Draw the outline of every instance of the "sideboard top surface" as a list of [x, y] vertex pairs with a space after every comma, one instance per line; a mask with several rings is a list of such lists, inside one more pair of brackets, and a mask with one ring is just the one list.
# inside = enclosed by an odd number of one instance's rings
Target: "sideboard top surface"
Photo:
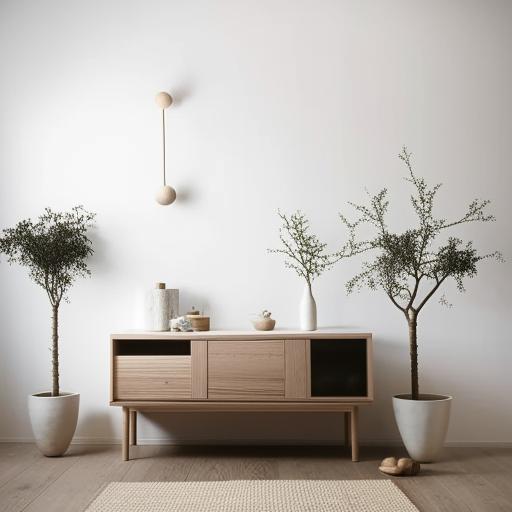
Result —
[[132, 330], [119, 332], [111, 334], [111, 339], [120, 339], [124, 340], [135, 339], [139, 340], [143, 339], [152, 340], [176, 340], [180, 339], [195, 340], [213, 340], [220, 339], [225, 340], [234, 339], [238, 340], [275, 339], [327, 339], [331, 338], [336, 339], [370, 339], [373, 335], [367, 332], [355, 331], [344, 329], [322, 329], [314, 331], [281, 330], [278, 329], [270, 331], [242, 330], [202, 331], [203, 332], [174, 332], [166, 331], [162, 332], [138, 330]]

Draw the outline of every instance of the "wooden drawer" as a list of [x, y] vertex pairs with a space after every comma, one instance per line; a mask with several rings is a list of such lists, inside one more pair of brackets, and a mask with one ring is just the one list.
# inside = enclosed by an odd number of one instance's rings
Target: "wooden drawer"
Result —
[[160, 355], [150, 356], [121, 356], [114, 356], [114, 400], [168, 400], [191, 399], [191, 356], [164, 356]]
[[270, 341], [208, 341], [208, 399], [217, 400], [267, 400], [284, 399], [285, 391], [285, 370], [284, 341], [280, 340]]

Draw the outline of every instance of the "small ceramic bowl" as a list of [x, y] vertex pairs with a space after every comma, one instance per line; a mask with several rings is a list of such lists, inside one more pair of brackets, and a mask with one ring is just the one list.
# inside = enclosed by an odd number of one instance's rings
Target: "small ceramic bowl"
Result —
[[256, 330], [265, 331], [269, 331], [274, 329], [276, 321], [274, 319], [270, 318], [259, 318], [251, 320], [253, 325]]

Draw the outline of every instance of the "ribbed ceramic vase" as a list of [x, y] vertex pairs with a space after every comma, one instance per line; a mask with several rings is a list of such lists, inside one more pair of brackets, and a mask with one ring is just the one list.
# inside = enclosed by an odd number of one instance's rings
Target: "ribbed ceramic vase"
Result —
[[155, 288], [152, 292], [152, 301], [151, 305], [152, 313], [152, 331], [165, 331], [169, 330], [169, 297], [168, 290], [165, 289], [165, 283], [157, 283]]
[[316, 303], [314, 298], [312, 294], [311, 286], [306, 283], [303, 293], [300, 305], [300, 326], [301, 330], [306, 331], [312, 331], [317, 329], [317, 312]]

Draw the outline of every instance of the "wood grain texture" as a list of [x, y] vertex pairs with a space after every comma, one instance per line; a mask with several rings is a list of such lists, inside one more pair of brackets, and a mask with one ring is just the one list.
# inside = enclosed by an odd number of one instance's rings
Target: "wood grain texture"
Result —
[[115, 402], [110, 405], [125, 407], [139, 411], [148, 412], [343, 412], [352, 410], [353, 404], [341, 402], [312, 402], [302, 401], [298, 402], [284, 401], [212, 401], [162, 401], [158, 402], [152, 401], [125, 401]]
[[351, 443], [352, 457], [352, 461], [355, 462], [359, 461], [359, 451], [358, 428], [358, 421], [359, 413], [358, 408], [359, 407], [355, 406], [352, 411], [350, 415], [351, 422], [350, 425]]
[[232, 330], [218, 331], [192, 332], [174, 332], [168, 331], [164, 332], [142, 331], [127, 331], [115, 333], [111, 335], [111, 339], [164, 340], [226, 340], [243, 341], [259, 340], [312, 339], [366, 339], [371, 336], [371, 333], [360, 331], [355, 331], [340, 329], [335, 329], [310, 331], [282, 330], [276, 329], [271, 331], [236, 331]]
[[[61, 462], [65, 460], [74, 462], [68, 469], [58, 476], [52, 474], [52, 481], [48, 480], [46, 486], [26, 508], [17, 508], [16, 511], [33, 512], [81, 512], [85, 510], [93, 498], [107, 481], [117, 481], [122, 480], [125, 474], [130, 469], [131, 464], [122, 461], [119, 456], [119, 445], [115, 450], [116, 456], [112, 457], [113, 451], [111, 446], [84, 446], [72, 445], [64, 457], [59, 458]], [[0, 500], [0, 510], [4, 512], [1, 499]], [[17, 492], [22, 496], [26, 491]], [[41, 463], [42, 468], [47, 464]]]
[[275, 400], [284, 398], [284, 367], [284, 340], [271, 340], [248, 342], [242, 341], [208, 341], [208, 398], [214, 400]]
[[306, 381], [307, 377], [306, 364], [306, 340], [285, 340], [285, 399], [306, 399]]
[[[20, 448], [18, 455], [19, 459], [15, 467], [19, 470], [15, 473], [11, 473], [9, 478], [0, 488], [0, 511], [5, 512], [17, 512], [22, 510], [26, 507], [45, 490], [50, 483], [57, 479], [76, 463], [76, 459], [68, 457], [55, 457], [47, 458], [40, 454], [35, 446], [32, 444], [32, 456], [28, 457], [26, 451]], [[21, 470], [20, 460], [25, 460], [25, 467]], [[116, 450], [116, 457], [119, 461], [119, 449]]]
[[191, 356], [114, 356], [114, 394], [115, 400], [156, 400], [191, 399]]
[[207, 341], [197, 340], [191, 340], [191, 359], [192, 379], [191, 383], [192, 387], [191, 389], [192, 399], [206, 399], [208, 396], [208, 380]]
[[123, 420], [122, 427], [122, 457], [123, 461], [129, 460], [129, 430], [130, 432], [129, 408], [123, 406], [122, 411]]
[[369, 400], [373, 401], [374, 397], [374, 387], [373, 364], [373, 339], [372, 335], [369, 335], [366, 342], [367, 344], [367, 394]]
[[[44, 458], [33, 444], [2, 443], [0, 447], [0, 463], [14, 461], [8, 480], [2, 480], [0, 487], [0, 511], [51, 512], [83, 511], [105, 485], [112, 481], [189, 481], [254, 479], [392, 479], [378, 472], [378, 465], [383, 458], [392, 455], [398, 457], [407, 455], [402, 447], [363, 447], [360, 462], [354, 464], [346, 457], [350, 450], [336, 446], [271, 447], [217, 446], [196, 447], [190, 446], [132, 446], [132, 460], [125, 464], [119, 459], [119, 445], [90, 446], [73, 444], [64, 458]], [[422, 512], [509, 512], [512, 508], [512, 448], [446, 448], [442, 461], [424, 466], [418, 476], [392, 480]], [[2, 478], [7, 475], [0, 472]]]

